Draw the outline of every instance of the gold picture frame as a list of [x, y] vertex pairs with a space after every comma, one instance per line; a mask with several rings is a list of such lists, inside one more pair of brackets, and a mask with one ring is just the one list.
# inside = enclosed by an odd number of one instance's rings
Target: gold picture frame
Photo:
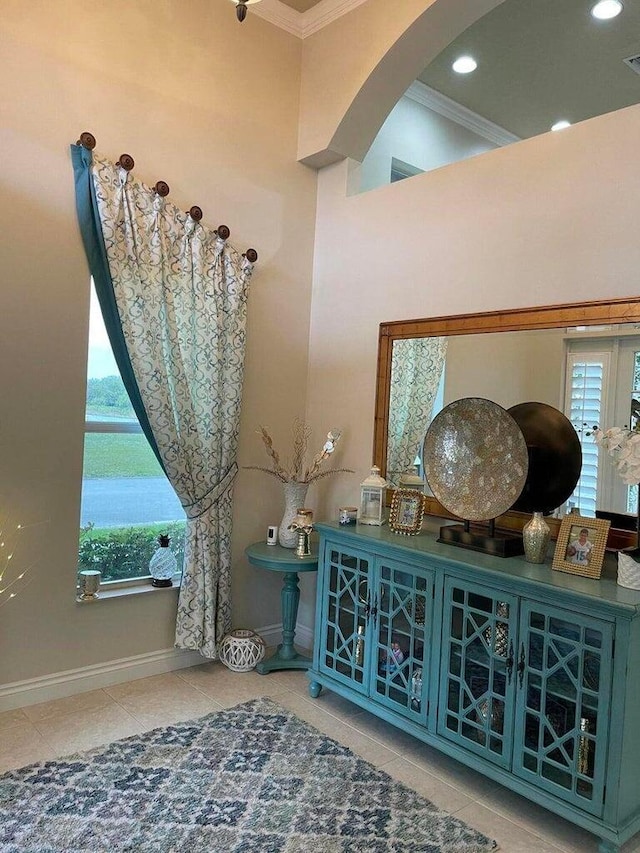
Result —
[[392, 532], [407, 535], [415, 535], [420, 532], [424, 513], [424, 494], [418, 490], [410, 489], [395, 489], [391, 505], [389, 519], [389, 526]]
[[551, 569], [596, 579], [601, 576], [608, 533], [611, 524], [610, 520], [585, 517], [573, 513], [565, 516], [562, 520], [559, 531]]

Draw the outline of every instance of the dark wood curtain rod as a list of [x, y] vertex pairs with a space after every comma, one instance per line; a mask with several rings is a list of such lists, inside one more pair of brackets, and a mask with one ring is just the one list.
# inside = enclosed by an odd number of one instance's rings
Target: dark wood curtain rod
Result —
[[[92, 151], [96, 145], [96, 138], [89, 132], [83, 132], [76, 144]], [[116, 164], [128, 172], [132, 171], [136, 161], [128, 154], [121, 154]], [[169, 195], [170, 189], [169, 185], [164, 181], [158, 181], [154, 187], [155, 192], [163, 198]], [[196, 222], [201, 222], [203, 215], [203, 210], [194, 204], [187, 212], [190, 217]], [[230, 235], [230, 229], [225, 225], [219, 225], [214, 232], [217, 236], [226, 241]], [[257, 262], [258, 255], [255, 249], [249, 247], [243, 255], [252, 263]]]

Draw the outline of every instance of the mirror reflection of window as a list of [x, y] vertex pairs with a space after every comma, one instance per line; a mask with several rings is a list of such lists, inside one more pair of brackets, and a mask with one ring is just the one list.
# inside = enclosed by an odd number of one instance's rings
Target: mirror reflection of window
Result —
[[634, 426], [639, 416], [640, 382], [640, 338], [635, 334], [628, 335], [620, 334], [612, 336], [609, 330], [604, 330], [589, 337], [569, 341], [567, 346], [565, 412], [576, 428], [580, 437], [583, 453], [582, 472], [576, 490], [569, 500], [570, 505], [578, 507], [582, 515], [595, 515], [596, 508], [618, 513], [635, 515], [637, 508], [637, 486], [627, 486], [617, 474], [612, 458], [606, 453], [598, 452], [590, 433], [593, 426], [598, 425], [605, 429], [612, 426]]
[[575, 489], [567, 502], [567, 509], [579, 508], [581, 516], [595, 516], [598, 496], [598, 477], [601, 458], [591, 434], [592, 427], [603, 422], [603, 410], [607, 410], [606, 401], [606, 390], [608, 386], [609, 368], [609, 352], [594, 353], [570, 352], [567, 355], [565, 413], [575, 428], [580, 440], [582, 455], [582, 463], [581, 474]]

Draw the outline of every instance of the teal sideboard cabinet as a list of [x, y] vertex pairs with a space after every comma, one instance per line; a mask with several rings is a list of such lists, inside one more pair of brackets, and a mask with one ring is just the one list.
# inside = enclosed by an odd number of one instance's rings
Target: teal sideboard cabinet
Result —
[[432, 534], [404, 538], [385, 528], [318, 523], [320, 533], [314, 659], [308, 674], [310, 696], [317, 697], [324, 686], [600, 837], [600, 853], [614, 853], [640, 829], [640, 592], [619, 587], [613, 579], [593, 580], [551, 570], [549, 565], [528, 564], [523, 557], [501, 559], [436, 542]]

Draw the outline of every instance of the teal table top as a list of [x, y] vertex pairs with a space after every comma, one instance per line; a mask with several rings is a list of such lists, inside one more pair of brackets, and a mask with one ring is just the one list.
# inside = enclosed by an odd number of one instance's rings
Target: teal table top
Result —
[[317, 546], [312, 548], [311, 556], [303, 557], [296, 556], [295, 549], [284, 548], [279, 545], [268, 545], [264, 542], [259, 542], [246, 547], [245, 553], [250, 563], [258, 567], [272, 571], [277, 571], [290, 573], [295, 572], [304, 572], [317, 571], [318, 565], [318, 559]]

